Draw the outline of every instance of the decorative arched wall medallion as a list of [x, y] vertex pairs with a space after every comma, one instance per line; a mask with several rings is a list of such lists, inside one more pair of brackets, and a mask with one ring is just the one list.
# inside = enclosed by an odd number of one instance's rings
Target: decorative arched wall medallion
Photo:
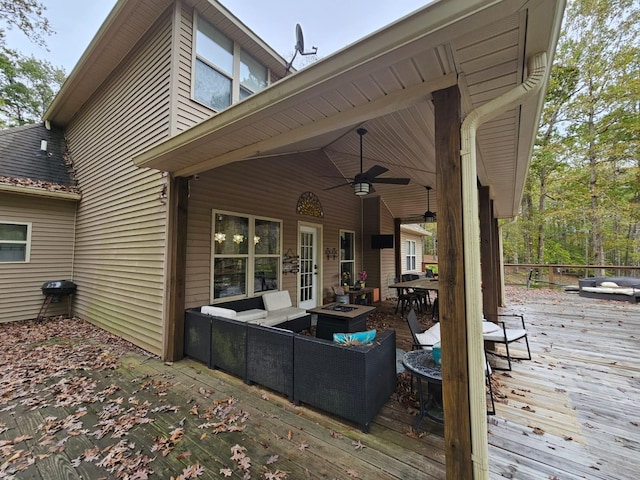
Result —
[[305, 192], [299, 196], [296, 210], [298, 214], [315, 217], [322, 218], [324, 217], [323, 209], [320, 201], [314, 193], [310, 192]]

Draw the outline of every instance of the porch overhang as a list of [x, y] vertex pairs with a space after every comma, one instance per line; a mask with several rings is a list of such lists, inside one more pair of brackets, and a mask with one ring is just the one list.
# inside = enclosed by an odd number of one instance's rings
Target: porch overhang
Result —
[[[551, 60], [559, 34], [564, 0], [519, 1], [475, 0], [443, 0], [428, 5], [359, 41], [273, 84], [268, 88], [133, 158], [135, 165], [170, 172], [177, 176], [189, 176], [233, 162], [315, 150], [323, 151], [345, 177], [353, 177], [358, 170], [356, 134], [349, 134], [361, 125], [368, 130], [364, 169], [376, 164], [388, 167], [390, 176], [411, 178], [409, 186], [376, 185], [376, 190], [396, 219], [415, 216], [416, 199], [426, 198], [424, 185], [435, 187], [436, 162], [433, 141], [433, 109], [430, 93], [457, 84], [461, 92], [463, 115], [520, 84], [527, 75], [527, 59], [539, 52], [548, 52]], [[490, 188], [497, 218], [514, 217], [518, 212], [547, 83], [546, 78], [541, 92], [478, 129], [477, 141], [477, 168], [479, 181]]]

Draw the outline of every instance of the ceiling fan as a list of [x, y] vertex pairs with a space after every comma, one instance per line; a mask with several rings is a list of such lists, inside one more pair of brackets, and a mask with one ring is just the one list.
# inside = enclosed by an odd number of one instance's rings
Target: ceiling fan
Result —
[[344, 183], [324, 189], [328, 190], [348, 185], [352, 185], [355, 195], [362, 196], [375, 191], [372, 184], [377, 183], [406, 185], [410, 182], [410, 178], [404, 178], [378, 177], [389, 170], [385, 166], [375, 165], [365, 172], [363, 172], [363, 137], [368, 131], [363, 128], [358, 128], [356, 131], [360, 137], [360, 173], [356, 174], [354, 178], [349, 178], [349, 183]]
[[403, 223], [435, 223], [437, 217], [436, 213], [430, 210], [430, 192], [433, 188], [430, 186], [424, 186], [427, 191], [427, 210], [422, 214], [409, 217], [403, 219]]

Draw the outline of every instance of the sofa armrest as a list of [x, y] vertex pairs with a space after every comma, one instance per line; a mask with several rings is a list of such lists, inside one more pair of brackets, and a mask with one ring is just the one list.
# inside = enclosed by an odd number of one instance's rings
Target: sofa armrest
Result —
[[303, 402], [356, 423], [366, 432], [372, 420], [394, 391], [396, 383], [395, 330], [387, 330], [376, 337], [372, 344], [359, 346], [347, 346], [339, 345], [327, 340], [299, 335], [294, 336], [294, 400], [298, 403]]

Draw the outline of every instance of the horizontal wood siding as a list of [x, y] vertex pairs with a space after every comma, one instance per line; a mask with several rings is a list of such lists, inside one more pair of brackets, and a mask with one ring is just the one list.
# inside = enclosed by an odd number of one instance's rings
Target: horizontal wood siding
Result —
[[180, 14], [180, 22], [177, 29], [178, 33], [176, 58], [177, 62], [174, 66], [175, 70], [174, 75], [177, 97], [174, 104], [175, 106], [173, 116], [174, 127], [178, 133], [187, 129], [214, 114], [212, 110], [197, 102], [191, 99], [192, 60], [193, 34], [193, 9], [183, 4]]
[[[190, 180], [190, 190], [187, 241], [186, 303], [188, 308], [209, 303], [211, 264], [211, 218], [213, 209], [218, 209], [279, 219], [283, 221], [283, 253], [290, 249], [298, 254], [298, 221], [323, 225], [323, 248], [339, 248], [339, 229], [356, 231], [356, 245], [360, 245], [360, 201], [348, 186], [328, 191], [323, 189], [335, 184], [336, 179], [324, 177], [340, 175], [332, 164], [320, 151], [281, 157], [233, 163], [200, 175], [199, 180]], [[309, 190], [320, 199], [324, 213], [324, 219], [296, 214], [296, 206], [300, 195]], [[338, 258], [328, 261], [321, 250], [322, 266], [323, 298], [332, 297], [329, 288], [339, 282]], [[293, 301], [297, 300], [297, 274], [282, 275], [282, 288], [291, 291]]]
[[[36, 318], [45, 298], [40, 288], [44, 282], [51, 280], [73, 280], [73, 250], [74, 222], [76, 210], [76, 201], [63, 201], [0, 193], [0, 221], [32, 222], [30, 259], [29, 263], [0, 263], [0, 322], [16, 321]], [[51, 303], [46, 316], [66, 313], [68, 305], [66, 301], [59, 303]]]
[[[405, 273], [412, 272], [410, 273], [419, 272], [422, 270], [422, 266], [423, 250], [422, 238], [420, 235], [409, 233], [410, 232], [401, 231], [401, 240], [399, 246], [401, 250], [401, 258], [402, 262], [401, 269], [402, 273]], [[416, 242], [416, 269], [407, 270], [406, 265], [406, 256], [407, 252], [406, 245], [406, 241], [410, 241], [408, 240]]]
[[169, 132], [169, 112], [171, 41], [171, 12], [167, 11], [157, 22], [103, 86], [73, 121], [67, 131], [70, 150], [83, 198], [78, 210], [77, 223], [75, 279], [79, 287], [74, 306], [77, 315], [156, 354], [162, 354], [166, 204], [165, 177], [157, 171], [137, 168], [132, 163], [132, 157], [167, 137]]

